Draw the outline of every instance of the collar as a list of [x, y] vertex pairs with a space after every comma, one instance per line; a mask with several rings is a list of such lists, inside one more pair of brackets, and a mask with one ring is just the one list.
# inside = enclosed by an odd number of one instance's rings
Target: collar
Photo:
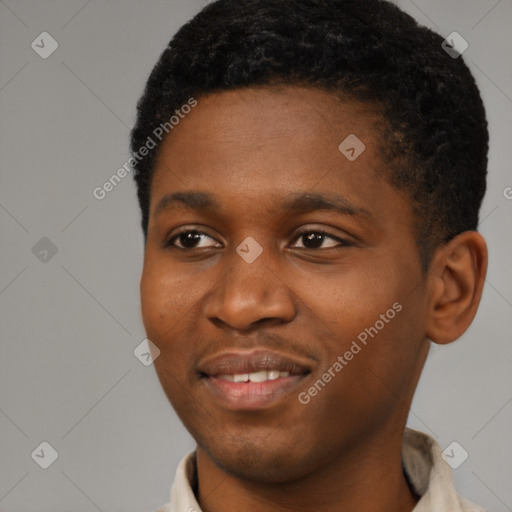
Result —
[[[402, 460], [404, 470], [410, 484], [414, 490], [421, 498], [412, 512], [485, 512], [485, 510], [461, 496], [455, 490], [450, 466], [443, 460], [440, 447], [434, 439], [423, 433], [409, 428], [405, 428], [402, 447]], [[193, 492], [196, 484], [196, 465], [195, 452], [191, 452], [182, 459], [177, 469], [175, 479], [171, 489], [170, 501], [155, 512], [202, 512]]]

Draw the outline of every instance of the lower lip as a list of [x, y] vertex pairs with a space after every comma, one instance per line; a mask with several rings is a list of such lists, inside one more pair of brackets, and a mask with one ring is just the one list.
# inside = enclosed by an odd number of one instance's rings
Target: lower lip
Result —
[[274, 404], [284, 397], [292, 393], [304, 375], [292, 375], [287, 377], [283, 377], [273, 380], [269, 380], [262, 382], [245, 382], [237, 383], [225, 380], [215, 377], [203, 377], [206, 386], [212, 393], [226, 407], [231, 410], [253, 410], [267, 408]]

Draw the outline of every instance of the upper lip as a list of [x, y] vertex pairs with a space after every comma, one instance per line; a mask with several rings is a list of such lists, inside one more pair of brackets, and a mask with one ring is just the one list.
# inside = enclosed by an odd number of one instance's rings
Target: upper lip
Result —
[[299, 357], [281, 354], [277, 352], [264, 349], [257, 349], [249, 352], [231, 350], [216, 354], [201, 361], [198, 365], [198, 370], [201, 374], [212, 377], [220, 375], [230, 375], [251, 373], [266, 370], [286, 371], [293, 375], [303, 375], [311, 372], [311, 362], [306, 361]]

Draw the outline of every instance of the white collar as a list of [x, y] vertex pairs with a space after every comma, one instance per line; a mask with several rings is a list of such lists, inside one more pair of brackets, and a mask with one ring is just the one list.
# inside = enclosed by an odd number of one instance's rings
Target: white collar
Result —
[[[406, 427], [404, 432], [402, 450], [402, 459], [404, 468], [410, 483], [417, 494], [421, 496], [413, 512], [486, 512], [482, 508], [459, 495], [454, 487], [451, 469], [441, 456], [441, 448], [433, 438], [421, 432]], [[170, 501], [155, 512], [202, 512], [192, 490], [192, 483], [195, 476], [195, 452], [191, 452], [182, 459], [177, 469], [175, 479], [171, 488]]]

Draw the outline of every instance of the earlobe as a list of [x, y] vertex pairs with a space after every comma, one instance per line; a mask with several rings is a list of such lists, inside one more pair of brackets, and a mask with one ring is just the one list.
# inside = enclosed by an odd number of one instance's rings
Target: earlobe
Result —
[[458, 235], [435, 252], [429, 268], [429, 296], [427, 330], [426, 335], [434, 342], [440, 344], [446, 344], [456, 340], [465, 332], [473, 320], [480, 302], [487, 269], [487, 246], [482, 236], [477, 231], [467, 231]]

